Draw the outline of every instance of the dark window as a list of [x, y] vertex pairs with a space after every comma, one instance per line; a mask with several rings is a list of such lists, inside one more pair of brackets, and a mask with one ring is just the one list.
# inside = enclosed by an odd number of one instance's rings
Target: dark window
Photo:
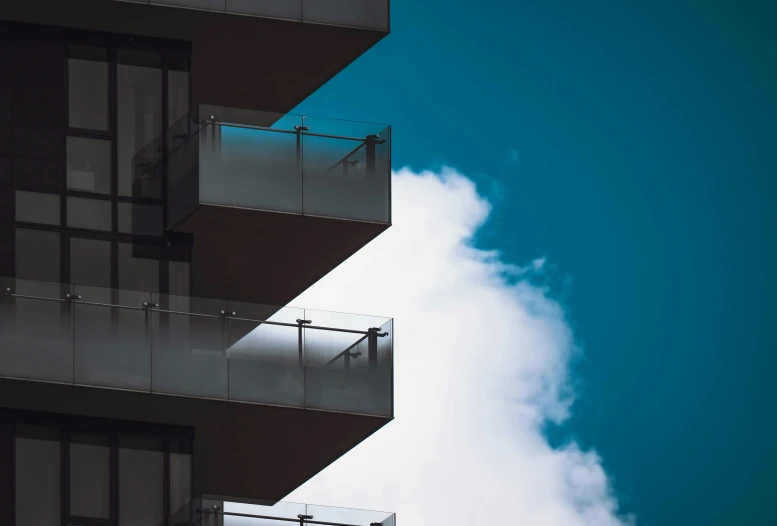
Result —
[[61, 278], [60, 261], [60, 233], [22, 228], [16, 228], [15, 237], [16, 277], [22, 279], [58, 282]]
[[77, 238], [73, 237], [70, 241], [70, 282], [75, 284], [111, 288], [111, 245], [109, 241]]
[[88, 518], [111, 519], [111, 449], [108, 437], [99, 435], [74, 433], [71, 437], [69, 448], [69, 476], [70, 492], [69, 515]]
[[68, 64], [68, 89], [69, 127], [78, 128], [105, 131], [109, 130], [109, 69], [106, 49], [86, 46], [72, 45], [70, 49], [70, 56]]
[[155, 247], [144, 247], [127, 243], [118, 243], [119, 288], [125, 290], [155, 292], [159, 291], [159, 250]]
[[15, 193], [16, 204], [15, 209], [16, 221], [34, 223], [53, 225], [60, 225], [61, 221], [60, 210], [60, 196], [56, 194], [49, 194], [21, 191], [17, 190]]
[[131, 196], [133, 192], [132, 184], [134, 169], [133, 159], [136, 153], [161, 136], [163, 119], [162, 114], [162, 80], [161, 59], [159, 54], [132, 50], [120, 49], [118, 53], [117, 78], [118, 94], [118, 194], [124, 196]]
[[122, 436], [119, 445], [119, 498], [121, 504], [119, 508], [119, 526], [144, 526], [161, 524], [164, 518], [164, 452], [161, 439], [153, 437], [144, 437]]
[[112, 202], [108, 200], [103, 200], [73, 197], [67, 197], [67, 223], [68, 227], [94, 230], [111, 231], [111, 210]]
[[61, 445], [57, 430], [35, 426], [18, 426], [16, 435], [15, 452], [16, 460], [15, 485], [16, 526], [61, 526]]
[[67, 189], [102, 194], [111, 194], [111, 144], [109, 140], [104, 140], [69, 136], [67, 140]]
[[68, 417], [65, 421], [58, 415], [20, 412], [15, 415], [15, 470], [14, 482], [16, 526], [61, 526], [63, 503], [66, 514], [64, 524], [86, 526], [157, 526], [163, 523], [166, 514], [172, 514], [191, 501], [192, 442], [190, 430], [158, 425]]

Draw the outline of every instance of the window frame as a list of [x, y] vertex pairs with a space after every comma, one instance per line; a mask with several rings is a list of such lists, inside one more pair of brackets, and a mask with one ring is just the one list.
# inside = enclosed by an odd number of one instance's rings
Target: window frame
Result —
[[[54, 431], [52, 441], [58, 441], [60, 445], [61, 479], [60, 492], [60, 512], [61, 526], [119, 526], [119, 474], [120, 466], [119, 461], [120, 437], [125, 436], [154, 438], [161, 442], [163, 457], [162, 483], [164, 524], [167, 525], [172, 514], [178, 510], [171, 510], [171, 452], [174, 445], [178, 446], [193, 458], [194, 431], [190, 428], [168, 425], [98, 419], [60, 414], [53, 414], [19, 410], [12, 412], [14, 441], [19, 435], [19, 426], [35, 426]], [[70, 484], [70, 452], [71, 438], [74, 433], [101, 435], [108, 439], [110, 451], [110, 518], [106, 519], [71, 515], [70, 510], [71, 489]], [[190, 489], [194, 478], [193, 468], [190, 472]], [[14, 471], [17, 460], [14, 454]]]

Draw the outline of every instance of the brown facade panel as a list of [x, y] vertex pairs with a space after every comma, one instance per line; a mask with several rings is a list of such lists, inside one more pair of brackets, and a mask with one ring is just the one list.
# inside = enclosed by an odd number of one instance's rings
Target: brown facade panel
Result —
[[14, 421], [11, 413], [0, 410], [0, 523], [6, 525], [13, 525], [15, 522], [15, 495], [14, 491], [15, 481], [14, 465], [15, 445]]

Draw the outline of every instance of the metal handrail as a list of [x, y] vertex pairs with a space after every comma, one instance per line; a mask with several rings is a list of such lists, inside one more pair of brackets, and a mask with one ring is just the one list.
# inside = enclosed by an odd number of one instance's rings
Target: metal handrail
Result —
[[[308, 131], [300, 127], [294, 130], [288, 130], [276, 128], [257, 125], [244, 124], [221, 121], [217, 119], [206, 119], [198, 120], [193, 121], [198, 124], [202, 123], [206, 125], [211, 124], [221, 126], [226, 126], [245, 129], [253, 129], [263, 131], [316, 137], [361, 142], [365, 142], [371, 138], [372, 134], [364, 138], [344, 136], [329, 134], [324, 134]], [[386, 142], [385, 139], [377, 139], [375, 144], [382, 144]]]
[[[209, 513], [221, 515], [233, 516], [262, 519], [273, 520], [288, 522], [293, 522], [303, 524], [312, 524], [324, 526], [363, 526], [345, 523], [318, 521], [313, 520], [313, 516], [305, 515], [300, 515], [296, 518], [270, 516], [232, 512], [227, 512], [216, 509], [214, 510], [208, 510], [198, 509], [197, 512], [202, 513]], [[370, 523], [370, 526], [380, 526], [382, 523]]]
[[[140, 311], [147, 310], [167, 314], [182, 315], [196, 317], [226, 319], [233, 319], [236, 321], [243, 321], [252, 323], [299, 328], [299, 323], [292, 323], [237, 317], [234, 312], [230, 313], [223, 311], [218, 315], [201, 313], [189, 313], [189, 312], [159, 309], [158, 304], [145, 304], [141, 307], [95, 302], [83, 301], [80, 295], [73, 297], [69, 294], [64, 298], [51, 298], [19, 294], [13, 293], [9, 287], [6, 291], [6, 295], [16, 298], [56, 302], [63, 303], [68, 302], [76, 304]], [[362, 334], [365, 338], [371, 334], [370, 330], [364, 331], [334, 327], [320, 326], [305, 324], [303, 328], [310, 329], [357, 334]], [[385, 332], [375, 334], [379, 337], [384, 337], [389, 334]], [[359, 340], [360, 343], [364, 338]]]

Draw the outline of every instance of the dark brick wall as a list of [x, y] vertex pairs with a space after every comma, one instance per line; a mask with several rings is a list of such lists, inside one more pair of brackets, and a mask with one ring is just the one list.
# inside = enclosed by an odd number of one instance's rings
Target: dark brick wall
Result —
[[0, 410], [0, 524], [13, 526], [15, 521], [15, 513], [14, 506], [15, 502], [14, 487], [15, 478], [14, 467], [14, 447], [15, 439], [13, 414]]
[[64, 38], [60, 32], [43, 29], [20, 28], [4, 25], [0, 29], [0, 148], [0, 275], [13, 275], [14, 267], [13, 190], [12, 185], [31, 189], [60, 192], [64, 184], [64, 132], [66, 109], [65, 70], [66, 51]]

